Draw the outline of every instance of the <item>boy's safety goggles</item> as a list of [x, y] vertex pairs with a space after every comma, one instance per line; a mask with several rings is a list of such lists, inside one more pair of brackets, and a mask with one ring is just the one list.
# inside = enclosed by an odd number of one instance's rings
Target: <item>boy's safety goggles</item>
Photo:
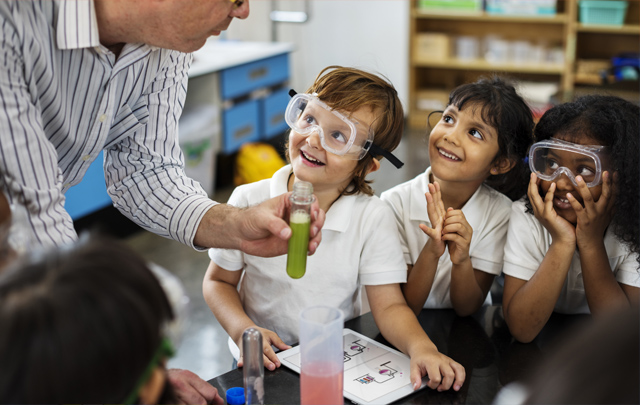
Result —
[[319, 135], [322, 147], [327, 151], [354, 160], [360, 160], [369, 152], [376, 156], [383, 156], [399, 169], [404, 164], [391, 153], [373, 144], [374, 134], [372, 130], [364, 124], [346, 116], [340, 112], [330, 107], [313, 94], [297, 94], [293, 89], [289, 93], [292, 97], [285, 111], [285, 120], [289, 127], [301, 135], [308, 136], [315, 132]]
[[555, 179], [564, 173], [577, 188], [576, 176], [582, 176], [587, 186], [593, 187], [601, 183], [603, 168], [608, 166], [608, 148], [604, 146], [592, 146], [577, 144], [556, 139], [550, 139], [533, 144], [530, 149], [528, 159], [530, 168], [541, 180], [550, 181]]

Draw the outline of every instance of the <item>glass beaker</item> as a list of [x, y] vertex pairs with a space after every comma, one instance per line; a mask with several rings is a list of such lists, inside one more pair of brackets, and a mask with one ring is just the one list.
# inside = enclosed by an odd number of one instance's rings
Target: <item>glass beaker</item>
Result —
[[343, 388], [344, 355], [343, 346], [343, 334], [344, 316], [341, 310], [327, 306], [320, 305], [306, 308], [300, 314], [300, 332], [301, 380], [300, 384], [302, 405], [327, 405], [344, 403]]

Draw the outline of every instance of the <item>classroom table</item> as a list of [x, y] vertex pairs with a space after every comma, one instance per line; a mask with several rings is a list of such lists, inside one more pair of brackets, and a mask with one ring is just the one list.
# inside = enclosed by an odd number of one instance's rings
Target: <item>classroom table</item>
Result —
[[[562, 340], [562, 336], [589, 319], [589, 315], [565, 315], [554, 313], [537, 338], [529, 344], [518, 343], [510, 334], [504, 320], [501, 305], [483, 306], [474, 316], [459, 317], [450, 309], [423, 309], [418, 317], [420, 324], [441, 352], [446, 354], [464, 366], [466, 371], [466, 380], [459, 392], [451, 391], [439, 392], [426, 388], [394, 403], [403, 404], [491, 404], [498, 391], [507, 383], [517, 380], [522, 380], [556, 343]], [[264, 388], [265, 392], [265, 404], [300, 404], [300, 379], [298, 374], [287, 368], [282, 366], [274, 371], [265, 370]], [[374, 321], [371, 312], [345, 322], [344, 326], [385, 344], [391, 346], [382, 336]], [[224, 399], [226, 389], [243, 386], [243, 378], [242, 369], [235, 369], [208, 381], [216, 388]], [[345, 405], [352, 402], [345, 398]]]

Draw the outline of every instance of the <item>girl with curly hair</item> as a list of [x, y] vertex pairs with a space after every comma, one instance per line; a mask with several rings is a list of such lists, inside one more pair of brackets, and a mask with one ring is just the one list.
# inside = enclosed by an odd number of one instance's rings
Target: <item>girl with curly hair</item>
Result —
[[536, 337], [554, 311], [567, 314], [590, 313], [595, 315], [636, 304], [640, 295], [638, 199], [639, 193], [638, 162], [640, 107], [615, 96], [589, 95], [553, 108], [546, 112], [535, 128], [535, 143], [529, 150], [529, 164], [532, 172], [527, 197], [513, 203], [505, 251], [503, 308], [506, 321], [514, 338], [527, 343]]

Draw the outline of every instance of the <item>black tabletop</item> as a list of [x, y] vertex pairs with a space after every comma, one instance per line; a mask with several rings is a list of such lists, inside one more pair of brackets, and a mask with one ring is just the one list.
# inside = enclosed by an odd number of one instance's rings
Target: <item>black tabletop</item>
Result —
[[[418, 318], [422, 326], [439, 350], [463, 365], [466, 371], [466, 379], [460, 391], [439, 392], [426, 388], [397, 402], [399, 404], [491, 404], [500, 388], [510, 382], [523, 379], [540, 360], [544, 358], [544, 354], [559, 341], [571, 326], [584, 322], [589, 316], [553, 314], [546, 326], [533, 342], [526, 344], [516, 342], [510, 334], [503, 318], [501, 305], [484, 307], [471, 317], [458, 317], [451, 309], [423, 309]], [[300, 379], [298, 374], [283, 366], [273, 371], [265, 370], [265, 404], [300, 404]], [[381, 335], [370, 313], [345, 322], [345, 327], [356, 331], [387, 345], [391, 346]], [[242, 369], [236, 369], [212, 379], [208, 382], [216, 387], [223, 399], [228, 388], [243, 386], [243, 378]], [[345, 404], [350, 404], [349, 400], [345, 399]]]

